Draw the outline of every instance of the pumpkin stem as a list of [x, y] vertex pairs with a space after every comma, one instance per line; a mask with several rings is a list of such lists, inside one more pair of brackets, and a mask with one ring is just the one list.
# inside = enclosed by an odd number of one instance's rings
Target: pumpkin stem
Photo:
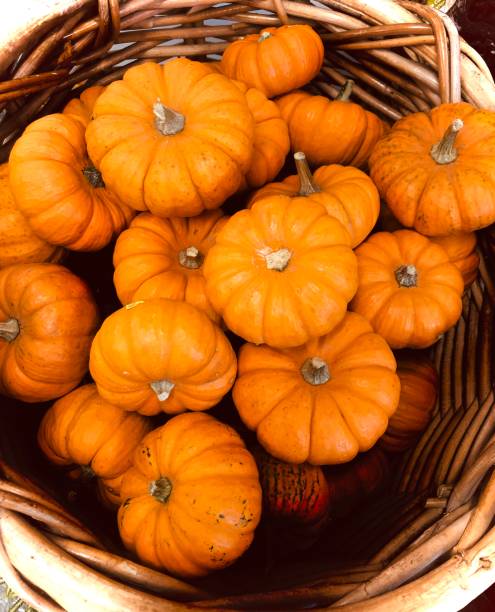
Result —
[[159, 401], [164, 401], [168, 399], [172, 391], [175, 386], [175, 384], [167, 380], [157, 380], [159, 381], [154, 381], [150, 383], [151, 389], [155, 392], [157, 396]]
[[179, 263], [186, 268], [191, 269], [196, 269], [200, 268], [203, 262], [204, 258], [197, 248], [193, 246], [189, 246], [179, 252]]
[[404, 287], [408, 288], [417, 286], [417, 281], [418, 275], [416, 267], [413, 265], [401, 265], [395, 272], [396, 279], [398, 283], [399, 287]]
[[296, 167], [300, 182], [299, 196], [307, 196], [321, 191], [318, 185], [315, 183], [314, 178], [310, 170], [304, 152], [295, 152], [294, 157]]
[[439, 164], [448, 164], [453, 162], [457, 159], [458, 153], [455, 144], [457, 134], [464, 126], [462, 119], [455, 119], [446, 131], [442, 139], [437, 143], [433, 145], [430, 151], [430, 154], [434, 161]]
[[335, 98], [335, 100], [342, 101], [348, 101], [352, 93], [355, 83], [352, 79], [348, 79], [341, 88], [339, 92]]
[[258, 42], [262, 42], [267, 39], [271, 37], [273, 35], [269, 32], [265, 31], [263, 32], [262, 32], [258, 39]]
[[20, 332], [20, 326], [18, 321], [14, 318], [10, 318], [5, 322], [0, 322], [0, 339], [4, 339], [8, 342], [11, 342], [16, 339]]
[[183, 115], [176, 111], [163, 105], [158, 97], [156, 101], [153, 105], [153, 112], [155, 119], [154, 123], [157, 130], [163, 135], [174, 135], [180, 132], [184, 129], [185, 122], [185, 118]]
[[151, 482], [149, 486], [149, 493], [159, 501], [159, 502], [164, 503], [167, 501], [170, 496], [172, 489], [172, 482], [166, 477], [161, 477], [156, 480]]
[[80, 465], [81, 475], [81, 479], [85, 482], [86, 482], [94, 478], [96, 475], [93, 469], [88, 465], [82, 465], [81, 467]]
[[105, 186], [101, 173], [93, 166], [89, 165], [81, 171], [90, 184], [95, 188], [104, 188]]
[[283, 248], [276, 251], [273, 251], [264, 255], [267, 269], [271, 270], [275, 270], [281, 272], [285, 270], [290, 260], [292, 255], [291, 251], [285, 248]]
[[307, 359], [303, 364], [300, 371], [305, 381], [314, 386], [324, 384], [330, 380], [330, 372], [327, 363], [319, 357], [313, 357]]

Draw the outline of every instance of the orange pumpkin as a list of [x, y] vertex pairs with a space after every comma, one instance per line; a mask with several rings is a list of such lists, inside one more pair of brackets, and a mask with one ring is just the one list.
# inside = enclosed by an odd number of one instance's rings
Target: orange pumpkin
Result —
[[223, 54], [220, 66], [221, 71], [229, 77], [243, 82], [261, 91], [269, 98], [279, 95], [306, 84], [318, 74], [323, 63], [324, 51], [322, 40], [310, 26], [298, 24], [264, 28], [260, 33], [246, 36], [229, 44]]
[[89, 153], [105, 182], [121, 199], [137, 210], [148, 210], [160, 217], [179, 216], [194, 216], [206, 209], [218, 208], [227, 198], [238, 190], [251, 163], [254, 132], [254, 122], [243, 94], [230, 80], [201, 63], [183, 58], [176, 58], [162, 65], [150, 62], [128, 68], [121, 80], [112, 82], [96, 102], [94, 109], [95, 118], [89, 125], [86, 132]]
[[440, 237], [432, 237], [431, 240], [445, 249], [451, 262], [459, 269], [463, 278], [465, 287], [468, 287], [477, 279], [480, 259], [477, 249], [477, 241], [475, 232], [456, 234]]
[[352, 309], [368, 319], [376, 332], [383, 336], [392, 348], [424, 348], [434, 343], [438, 337], [455, 324], [460, 316], [462, 307], [461, 298], [464, 288], [462, 277], [457, 268], [451, 263], [445, 250], [417, 232], [406, 230], [399, 230], [393, 233], [383, 232], [375, 233], [356, 249], [359, 273], [359, 287], [351, 305]]
[[357, 287], [357, 273], [355, 256], [350, 247], [349, 235], [341, 223], [327, 214], [323, 206], [300, 198], [292, 199], [287, 196], [272, 196], [256, 202], [251, 209], [240, 211], [233, 215], [217, 235], [216, 243], [209, 251], [204, 266], [208, 298], [227, 325], [234, 333], [251, 342], [279, 347], [299, 346], [310, 339], [327, 333], [343, 319], [347, 306]]
[[157, 568], [163, 568], [176, 575], [187, 577], [201, 576], [232, 564], [250, 546], [261, 514], [261, 491], [256, 464], [237, 433], [231, 428], [208, 415], [188, 413], [174, 417], [163, 426], [149, 433], [135, 451], [133, 465], [123, 476], [121, 491], [124, 502], [118, 512], [118, 526], [124, 545], [137, 554], [142, 561]]
[[282, 118], [277, 105], [266, 97], [264, 93], [254, 88], [250, 88], [240, 81], [233, 81], [245, 95], [247, 104], [252, 114], [255, 123], [254, 130], [253, 154], [250, 166], [245, 177], [247, 186], [251, 188], [257, 188], [274, 179], [282, 168], [290, 148], [290, 144], [287, 124]]
[[379, 118], [359, 105], [348, 100], [352, 88], [350, 80], [336, 99], [332, 100], [320, 95], [314, 95], [301, 91], [292, 92], [276, 100], [283, 118], [288, 124], [291, 147], [294, 152], [304, 151], [310, 164], [316, 166], [335, 164], [362, 166], [366, 163], [377, 141], [382, 138], [388, 128]]
[[250, 200], [248, 206], [268, 196], [277, 195], [283, 195], [293, 198], [300, 198], [319, 203], [325, 207], [328, 214], [337, 219], [343, 224], [349, 233], [353, 248], [362, 242], [373, 228], [377, 220], [380, 209], [380, 201], [377, 189], [367, 175], [356, 168], [337, 165], [323, 166], [317, 169], [313, 176], [310, 171], [304, 153], [296, 152], [294, 157], [298, 174], [287, 177], [282, 183], [270, 183], [255, 193]]
[[383, 338], [374, 333], [369, 323], [362, 317], [354, 313], [346, 313], [344, 320], [330, 333], [295, 349], [278, 350], [267, 346], [244, 345], [239, 352], [239, 375], [233, 389], [233, 399], [241, 418], [249, 429], [256, 431], [259, 443], [274, 457], [290, 463], [308, 462], [315, 465], [344, 463], [354, 458], [358, 452], [370, 449], [387, 428], [388, 420], [397, 408], [400, 389], [394, 356]]
[[397, 356], [397, 372], [401, 385], [399, 405], [396, 412], [391, 418], [386, 433], [380, 438], [379, 445], [387, 451], [400, 452], [413, 445], [419, 433], [423, 431], [429, 423], [437, 399], [438, 375], [436, 369], [427, 357], [416, 351], [405, 351], [403, 355]]
[[149, 420], [137, 414], [126, 412], [102, 399], [99, 395], [94, 384], [88, 384], [76, 389], [53, 404], [45, 414], [38, 430], [38, 444], [43, 452], [51, 462], [59, 466], [78, 467], [72, 474], [106, 479], [118, 479], [131, 465], [134, 450], [143, 437], [151, 428]]
[[189, 304], [162, 298], [155, 298], [130, 304], [113, 313], [105, 320], [95, 336], [90, 352], [90, 371], [101, 397], [125, 410], [136, 411], [146, 415], [157, 414], [162, 411], [173, 414], [189, 410], [204, 410], [216, 405], [232, 386], [236, 373], [236, 357], [231, 345], [219, 327], [214, 324], [206, 314]]
[[384, 139], [380, 141], [375, 148], [369, 162], [371, 176], [391, 210], [403, 226], [411, 227], [428, 236], [440, 236], [461, 232], [470, 232], [487, 226], [495, 221], [495, 155], [492, 145], [495, 135], [495, 113], [487, 110], [479, 110], [466, 103], [442, 104], [428, 112], [414, 113], [399, 120]]
[[0, 164], [0, 268], [19, 263], [31, 263], [49, 261], [55, 262], [60, 260], [64, 252], [62, 248], [54, 246], [39, 238], [32, 230], [14, 201], [9, 185], [8, 176], [8, 164]]
[[203, 262], [217, 235], [227, 220], [219, 210], [205, 212], [198, 216], [189, 219], [177, 218], [162, 219], [148, 213], [143, 213], [134, 219], [129, 228], [120, 235], [116, 243], [113, 259], [115, 268], [114, 282], [118, 297], [123, 305], [139, 300], [160, 297], [186, 301], [204, 311], [214, 322], [219, 322], [220, 318], [206, 296], [203, 272]]
[[93, 111], [96, 101], [106, 88], [103, 86], [93, 86], [84, 90], [81, 94], [79, 98], [74, 98], [69, 101], [63, 109], [63, 113], [81, 122], [85, 129], [93, 117]]
[[78, 385], [87, 370], [89, 353], [92, 338], [98, 323], [97, 308], [89, 289], [82, 280], [61, 265], [47, 263], [15, 264], [0, 270], [0, 393], [27, 402], [42, 402], [60, 397]]
[[63, 114], [51, 114], [43, 117], [30, 124], [15, 144], [9, 157], [10, 184], [16, 203], [32, 229], [38, 236], [47, 242], [74, 250], [87, 251], [99, 250], [124, 228], [133, 216], [133, 211], [116, 198], [105, 186], [100, 175], [87, 155], [84, 126], [80, 121]]

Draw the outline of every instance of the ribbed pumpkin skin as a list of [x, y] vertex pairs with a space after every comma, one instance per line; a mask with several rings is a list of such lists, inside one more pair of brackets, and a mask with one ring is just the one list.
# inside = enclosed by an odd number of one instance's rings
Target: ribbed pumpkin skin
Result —
[[370, 496], [378, 492], [387, 481], [390, 475], [390, 463], [386, 455], [379, 446], [375, 445], [372, 449], [365, 453], [359, 454], [353, 461], [340, 465], [323, 467], [323, 471], [328, 485], [331, 502], [331, 516], [340, 517], [348, 516], [349, 512], [359, 509], [360, 505]]
[[468, 287], [477, 279], [480, 260], [479, 255], [476, 250], [477, 246], [477, 238], [474, 232], [469, 233], [453, 234], [449, 236], [439, 237], [431, 237], [432, 241], [444, 248], [448, 255], [450, 260], [459, 270], [463, 278], [465, 287]]
[[[341, 223], [327, 214], [324, 206], [311, 202], [291, 199], [285, 196], [273, 196], [256, 202], [251, 209], [241, 211], [233, 215], [219, 233], [206, 259], [204, 269], [208, 297], [227, 325], [234, 333], [253, 343], [281, 347], [300, 346], [311, 338], [325, 334], [338, 324], [345, 315], [347, 304], [354, 294], [357, 286], [357, 273], [355, 256], [350, 247], [349, 235]], [[269, 267], [280, 253], [291, 258], [282, 270]]]
[[282, 116], [288, 126], [292, 152], [303, 151], [311, 165], [316, 166], [335, 164], [362, 166], [366, 163], [377, 141], [385, 134], [387, 127], [380, 119], [354, 102], [343, 100], [331, 100], [323, 96], [315, 95], [296, 90], [276, 100]]
[[290, 144], [287, 124], [282, 118], [277, 105], [266, 97], [264, 93], [254, 88], [250, 88], [242, 82], [233, 80], [234, 82], [245, 95], [247, 104], [253, 116], [254, 122], [254, 145], [251, 163], [246, 175], [246, 183], [249, 188], [257, 188], [274, 179], [283, 166], [287, 155], [290, 149]]
[[8, 164], [0, 164], [0, 268], [19, 263], [56, 262], [61, 258], [64, 252], [62, 248], [54, 246], [39, 238], [32, 230], [13, 199], [8, 178]]
[[[152, 566], [165, 569], [175, 575], [187, 577], [201, 576], [231, 564], [250, 547], [261, 513], [261, 491], [256, 464], [237, 433], [231, 428], [208, 415], [188, 413], [174, 417], [163, 426], [149, 433], [135, 451], [133, 466], [124, 474], [121, 491], [124, 502], [118, 512], [118, 526], [124, 545], [137, 554], [142, 561]], [[153, 483], [167, 477], [171, 485], [171, 491], [167, 501], [160, 501], [151, 494]]]
[[389, 426], [379, 442], [380, 446], [389, 452], [400, 452], [412, 446], [416, 440], [419, 433], [425, 429], [429, 422], [436, 402], [438, 385], [438, 375], [434, 366], [427, 357], [412, 351], [405, 351], [403, 355], [397, 357], [397, 373], [400, 379], [401, 387], [399, 406], [389, 422]]
[[[101, 396], [108, 401], [126, 410], [138, 412], [145, 415], [154, 415], [162, 411], [172, 414], [190, 410], [205, 410], [217, 404], [232, 386], [236, 373], [236, 356], [229, 342], [219, 327], [212, 322], [205, 313], [187, 303], [161, 298], [154, 298], [148, 300], [135, 302], [114, 312], [105, 320], [95, 336], [90, 352], [90, 371]], [[168, 397], [159, 398], [160, 393], [152, 389], [160, 381], [174, 385], [168, 390]]]
[[254, 193], [249, 202], [248, 207], [266, 197], [274, 195], [283, 195], [293, 198], [299, 198], [303, 201], [310, 201], [318, 203], [324, 206], [328, 214], [340, 221], [348, 231], [351, 239], [351, 247], [355, 247], [363, 241], [373, 228], [377, 220], [380, 209], [380, 201], [377, 189], [367, 175], [356, 168], [337, 165], [319, 167], [313, 174], [313, 181], [320, 191], [306, 196], [300, 196], [300, 178], [296, 175], [289, 176], [281, 182], [269, 184]]
[[93, 110], [96, 102], [99, 97], [105, 90], [105, 86], [93, 86], [84, 90], [81, 94], [79, 98], [74, 98], [67, 103], [62, 112], [81, 122], [85, 129], [93, 117]]
[[[242, 92], [222, 74], [214, 73], [207, 65], [183, 58], [176, 58], [162, 65], [150, 62], [127, 69], [122, 80], [112, 82], [98, 99], [94, 108], [95, 119], [89, 124], [86, 133], [89, 154], [102, 174], [105, 183], [123, 200], [138, 211], [148, 210], [160, 217], [181, 216], [194, 216], [206, 209], [217, 209], [227, 198], [238, 190], [251, 163], [254, 133], [254, 122]], [[163, 112], [163, 106], [181, 114], [185, 120], [183, 130], [173, 133], [164, 126], [161, 132], [154, 112]]]
[[[0, 393], [28, 402], [41, 402], [57, 398], [67, 393], [77, 386], [87, 370], [90, 345], [98, 323], [97, 307], [87, 285], [69, 270], [57, 264], [37, 263], [33, 264], [19, 264], [0, 270]], [[20, 328], [18, 335], [10, 341], [5, 338], [3, 329], [11, 319], [17, 320]]]
[[121, 200], [103, 186], [93, 186], [83, 171], [94, 172], [93, 165], [87, 154], [84, 127], [81, 121], [64, 114], [53, 114], [42, 117], [29, 125], [13, 147], [9, 158], [10, 184], [15, 201], [34, 232], [49, 243], [80, 251], [92, 251], [101, 249], [128, 224], [135, 213], [125, 204], [125, 198]]
[[[489, 225], [495, 221], [495, 155], [493, 149], [495, 138], [495, 114], [490, 111], [476, 109], [467, 103], [441, 104], [427, 113], [413, 113], [399, 120], [387, 135], [377, 144], [370, 158], [370, 174], [390, 209], [403, 226], [413, 228], [427, 236], [441, 236], [459, 232], [470, 232]], [[431, 148], [441, 140], [455, 119], [460, 119], [465, 123], [454, 140], [458, 158], [450, 163], [438, 164], [431, 155]]]
[[135, 413], [129, 413], [107, 402], [100, 397], [93, 383], [78, 388], [55, 402], [45, 414], [38, 429], [38, 444], [43, 452], [51, 462], [61, 466], [80, 466], [86, 472], [89, 468], [97, 478], [116, 479], [130, 467], [134, 449], [151, 427], [149, 420]]
[[[291, 463], [309, 462], [313, 465], [336, 464], [351, 461], [358, 452], [370, 449], [387, 428], [389, 418], [397, 408], [400, 388], [395, 359], [384, 339], [374, 333], [368, 322], [362, 317], [353, 313], [347, 313], [342, 323], [327, 335], [294, 349], [279, 350], [266, 346], [244, 345], [239, 352], [239, 375], [233, 389], [233, 399], [239, 413], [246, 426], [257, 433], [258, 440], [265, 450], [278, 459]], [[303, 377], [302, 368], [307, 361], [316, 358], [323, 360], [328, 367], [329, 381], [319, 384], [312, 384]]]
[[[214, 321], [218, 323], [220, 319], [206, 295], [203, 267], [204, 259], [215, 241], [216, 236], [227, 220], [220, 210], [205, 212], [193, 218], [174, 218], [162, 219], [149, 213], [142, 213], [131, 222], [130, 227], [121, 234], [117, 240], [113, 257], [114, 271], [114, 283], [120, 302], [125, 305], [135, 301], [159, 297], [188, 302], [203, 311]], [[197, 249], [198, 254], [193, 257], [186, 254], [191, 247]]]
[[241, 81], [261, 91], [269, 98], [282, 94], [304, 85], [314, 78], [319, 72], [323, 61], [324, 51], [323, 44], [320, 37], [309, 25], [297, 25], [264, 28], [257, 34], [251, 34], [231, 43], [224, 51], [220, 65], [221, 71], [230, 78]]
[[[359, 283], [357, 292], [351, 303], [351, 308], [369, 320], [375, 331], [384, 337], [392, 348], [424, 348], [433, 344], [442, 334], [456, 323], [461, 313], [462, 305], [461, 298], [464, 288], [464, 282], [458, 269], [451, 263], [445, 250], [417, 232], [406, 230], [399, 230], [393, 233], [379, 232], [372, 235], [355, 250], [358, 259]], [[409, 282], [404, 273], [402, 282], [397, 274], [411, 267], [416, 276], [410, 287], [401, 283]]]
[[263, 495], [263, 513], [278, 522], [299, 525], [311, 525], [323, 522], [327, 518], [330, 505], [330, 499], [328, 486], [321, 468], [306, 463], [300, 464], [291, 464], [280, 461], [260, 449], [255, 449], [254, 454], [258, 467]]

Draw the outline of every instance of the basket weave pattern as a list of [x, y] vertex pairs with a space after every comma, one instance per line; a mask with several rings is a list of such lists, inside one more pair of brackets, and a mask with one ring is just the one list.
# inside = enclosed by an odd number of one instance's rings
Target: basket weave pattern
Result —
[[[219, 598], [203, 589], [146, 568], [109, 552], [91, 531], [14, 465], [12, 451], [0, 446], [0, 470], [0, 574], [23, 599], [38, 610], [122, 610], [249, 609], [329, 607], [355, 611], [364, 610], [458, 610], [495, 582], [495, 531], [492, 526], [495, 509], [495, 412], [492, 386], [495, 280], [490, 263], [495, 256], [495, 241], [489, 229], [480, 233], [481, 275], [466, 294], [460, 322], [437, 342], [432, 352], [442, 382], [434, 418], [416, 446], [405, 457], [396, 475], [392, 494], [362, 522], [349, 546], [360, 544], [366, 562], [360, 565], [293, 568], [254, 591]], [[90, 84], [106, 84], [120, 77], [128, 66], [149, 60], [162, 61], [178, 55], [204, 60], [217, 58], [230, 41], [265, 27], [288, 23], [310, 23], [324, 39], [327, 55], [320, 74], [310, 87], [333, 98], [347, 78], [355, 80], [355, 99], [391, 122], [408, 113], [425, 110], [442, 102], [466, 101], [478, 106], [495, 110], [495, 86], [487, 66], [477, 52], [459, 38], [456, 27], [448, 16], [410, 0], [323, 0], [313, 3], [290, 0], [241, 0], [216, 6], [219, 0], [52, 0], [50, 10], [34, 17], [0, 47], [0, 153], [5, 162], [15, 140], [29, 122], [42, 115], [55, 112]]]

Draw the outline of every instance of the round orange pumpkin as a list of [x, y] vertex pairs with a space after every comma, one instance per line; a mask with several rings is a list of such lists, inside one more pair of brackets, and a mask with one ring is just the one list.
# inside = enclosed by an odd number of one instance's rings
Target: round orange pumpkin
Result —
[[357, 289], [356, 258], [350, 246], [349, 234], [339, 221], [329, 216], [322, 205], [299, 198], [292, 199], [287, 196], [271, 196], [255, 203], [251, 209], [240, 211], [233, 215], [217, 235], [216, 244], [209, 250], [204, 267], [208, 297], [229, 328], [244, 339], [257, 344], [264, 343], [278, 347], [298, 346], [313, 338], [327, 333], [344, 318], [347, 305]]
[[363, 241], [373, 228], [377, 220], [380, 209], [380, 201], [377, 189], [369, 177], [357, 168], [336, 165], [322, 166], [312, 175], [309, 169], [304, 153], [296, 152], [294, 156], [298, 174], [286, 178], [283, 182], [269, 184], [253, 194], [248, 206], [268, 196], [281, 195], [319, 203], [325, 207], [328, 214], [337, 219], [346, 227], [351, 239], [351, 247], [355, 247]]
[[117, 479], [130, 467], [134, 450], [143, 437], [151, 429], [150, 420], [135, 413], [129, 413], [107, 402], [100, 397], [94, 384], [88, 384], [76, 389], [53, 404], [45, 414], [38, 429], [38, 444], [43, 452], [51, 462], [59, 466], [78, 467], [71, 475], [77, 475], [107, 479]]
[[187, 577], [201, 576], [231, 564], [244, 553], [251, 543], [261, 514], [261, 491], [256, 464], [237, 433], [230, 427], [205, 414], [190, 413], [174, 417], [163, 426], [149, 433], [135, 451], [133, 465], [123, 476], [121, 494], [124, 501], [118, 512], [118, 526], [124, 545], [137, 554], [142, 561], [157, 568], [162, 568], [176, 575]]
[[350, 165], [359, 167], [365, 164], [376, 143], [385, 133], [388, 128], [377, 116], [355, 103], [348, 100], [351, 88], [348, 84], [336, 99], [332, 100], [320, 95], [314, 95], [301, 91], [292, 92], [276, 100], [283, 119], [287, 122], [292, 151], [304, 151], [310, 164], [316, 166], [332, 164]]
[[42, 402], [60, 397], [78, 385], [88, 368], [88, 360], [91, 342], [98, 323], [96, 304], [86, 284], [74, 274], [62, 266], [48, 263], [15, 264], [0, 270], [0, 393], [27, 402]]
[[255, 431], [262, 446], [274, 457], [290, 463], [308, 462], [315, 465], [344, 463], [354, 458], [358, 452], [370, 449], [387, 428], [388, 420], [397, 408], [400, 389], [394, 356], [383, 338], [374, 333], [369, 323], [362, 317], [354, 313], [347, 313], [344, 319], [333, 331], [298, 348], [279, 350], [266, 346], [244, 345], [239, 352], [239, 375], [233, 389], [233, 399], [241, 418], [248, 428]]
[[39, 238], [32, 230], [13, 199], [8, 180], [8, 164], [0, 164], [0, 268], [19, 263], [55, 262], [60, 260], [64, 252], [62, 248], [54, 246]]
[[215, 322], [219, 322], [220, 318], [206, 296], [203, 272], [203, 262], [215, 240], [216, 236], [227, 220], [219, 210], [205, 212], [194, 218], [176, 218], [162, 219], [148, 213], [142, 213], [135, 218], [128, 229], [121, 234], [116, 243], [113, 259], [115, 268], [114, 282], [118, 297], [123, 305], [139, 300], [160, 297], [186, 301], [202, 310]]
[[445, 250], [417, 232], [409, 230], [399, 230], [393, 233], [383, 232], [375, 233], [356, 249], [358, 261], [359, 286], [351, 305], [352, 309], [368, 319], [376, 332], [383, 336], [392, 348], [425, 348], [436, 342], [439, 336], [455, 324], [459, 318], [462, 307], [461, 298], [464, 288], [462, 277], [458, 269], [451, 263]]
[[94, 167], [86, 152], [85, 131], [82, 123], [68, 115], [53, 114], [42, 117], [30, 124], [15, 144], [9, 157], [10, 184], [16, 203], [32, 229], [39, 237], [52, 244], [63, 246], [71, 250], [92, 251], [101, 249], [126, 226], [135, 213], [105, 187], [100, 174]]
[[105, 320], [95, 336], [90, 352], [90, 371], [101, 397], [125, 410], [136, 411], [146, 415], [152, 415], [160, 412], [177, 413], [187, 410], [204, 410], [216, 405], [232, 386], [236, 373], [236, 357], [231, 345], [219, 327], [213, 323], [205, 313], [187, 303], [161, 298], [155, 298], [129, 304], [113, 313]]
[[85, 129], [93, 117], [93, 111], [96, 101], [106, 88], [103, 86], [93, 86], [84, 90], [81, 94], [79, 98], [74, 98], [67, 103], [63, 110], [63, 114], [68, 115], [80, 121]]
[[129, 68], [124, 74], [123, 79], [111, 83], [97, 100], [93, 111], [95, 118], [88, 126], [86, 135], [90, 157], [101, 172], [104, 181], [121, 199], [137, 210], [147, 210], [161, 217], [178, 216], [194, 216], [206, 209], [218, 208], [227, 198], [238, 190], [251, 163], [254, 133], [254, 122], [242, 92], [224, 75], [213, 72], [207, 65], [183, 58], [176, 58], [162, 65], [150, 62]]
[[459, 269], [463, 278], [465, 287], [468, 287], [477, 279], [480, 259], [477, 249], [477, 241], [475, 232], [454, 234], [448, 236], [436, 237], [432, 237], [431, 240], [445, 249], [451, 262]]
[[397, 373], [400, 379], [401, 389], [398, 409], [391, 418], [386, 433], [380, 438], [379, 445], [387, 451], [400, 452], [413, 445], [419, 433], [425, 429], [429, 422], [437, 399], [438, 375], [434, 366], [427, 357], [416, 351], [405, 351], [403, 355], [397, 356]]
[[243, 82], [261, 91], [269, 98], [282, 94], [304, 85], [317, 76], [323, 63], [324, 51], [322, 40], [310, 26], [297, 24], [265, 28], [256, 34], [251, 34], [229, 44], [223, 54], [220, 66], [221, 71], [229, 77]]
[[384, 139], [377, 143], [369, 162], [371, 176], [391, 210], [403, 226], [411, 227], [428, 236], [441, 236], [459, 232], [468, 232], [488, 226], [495, 221], [495, 154], [492, 144], [495, 138], [495, 113], [487, 110], [479, 110], [466, 103], [442, 104], [428, 112], [414, 113], [399, 120]]

